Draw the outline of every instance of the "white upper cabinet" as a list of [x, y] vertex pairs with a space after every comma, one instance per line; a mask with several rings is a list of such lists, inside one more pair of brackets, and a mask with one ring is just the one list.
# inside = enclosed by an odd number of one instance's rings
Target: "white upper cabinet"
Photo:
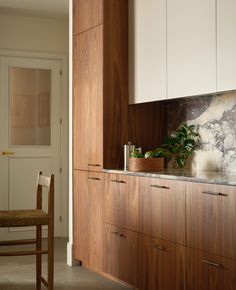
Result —
[[130, 22], [129, 24], [130, 28], [130, 49], [129, 54], [130, 66], [130, 104], [137, 103], [141, 103], [159, 100], [166, 98], [166, 0], [130, 0], [130, 18], [129, 16]]
[[236, 0], [217, 0], [217, 90], [219, 91], [236, 90]]
[[172, 98], [197, 95], [211, 93], [216, 91], [216, 11], [216, 5], [215, 0], [167, 0], [167, 97]]

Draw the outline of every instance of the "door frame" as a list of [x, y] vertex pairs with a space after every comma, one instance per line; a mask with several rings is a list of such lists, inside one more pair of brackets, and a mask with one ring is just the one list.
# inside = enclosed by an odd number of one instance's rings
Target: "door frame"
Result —
[[[69, 182], [68, 165], [69, 159], [68, 155], [69, 147], [69, 134], [68, 130], [69, 122], [68, 124], [69, 112], [69, 90], [68, 67], [68, 55], [65, 53], [58, 53], [36, 52], [29, 51], [7, 50], [0, 50], [0, 56], [11, 57], [15, 57], [34, 58], [43, 59], [56, 60], [61, 61], [62, 71], [61, 80], [62, 80], [61, 84], [60, 107], [60, 118], [62, 121], [61, 126], [60, 143], [60, 150], [61, 170], [62, 168], [61, 177], [60, 203], [61, 221], [61, 228], [60, 232], [62, 237], [68, 237], [68, 186]], [[64, 137], [67, 136], [67, 138]]]

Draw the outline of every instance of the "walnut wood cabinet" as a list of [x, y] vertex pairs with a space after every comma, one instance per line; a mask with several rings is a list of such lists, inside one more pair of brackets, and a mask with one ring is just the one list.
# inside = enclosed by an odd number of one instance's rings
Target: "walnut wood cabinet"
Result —
[[177, 244], [158, 239], [144, 235], [140, 234], [139, 237], [139, 273], [140, 281], [139, 290], [184, 290], [184, 270], [184, 247]]
[[139, 180], [139, 231], [146, 234], [163, 239], [184, 244], [185, 242], [185, 183], [180, 181], [176, 181], [161, 179], [141, 177]]
[[104, 168], [120, 168], [123, 164], [123, 156], [122, 145], [127, 143], [128, 139], [128, 72], [128, 1], [124, 0], [74, 0], [74, 57], [73, 62], [74, 72], [73, 76], [74, 90], [74, 169], [100, 171]]
[[88, 30], [100, 24], [102, 24], [103, 20], [103, 0], [74, 0], [73, 5], [73, 18], [74, 16], [73, 25], [73, 34], [76, 35], [80, 33]]
[[103, 268], [105, 272], [119, 279], [132, 285], [137, 285], [138, 257], [138, 233], [118, 227], [111, 225], [105, 224], [104, 250], [105, 256]]
[[186, 267], [186, 285], [185, 290], [236, 290], [236, 261], [219, 256], [197, 250], [190, 248], [186, 248], [185, 251]]
[[75, 170], [74, 173], [74, 236], [75, 258], [81, 261], [86, 266], [101, 271], [103, 263], [103, 200], [104, 178], [103, 173], [80, 171]]
[[104, 198], [105, 206], [105, 222], [111, 224], [118, 226], [136, 231], [138, 230], [138, 178], [133, 176], [129, 176], [116, 174], [107, 174], [105, 180], [105, 200]]
[[199, 183], [186, 183], [186, 229], [187, 245], [201, 250], [231, 258], [236, 259], [236, 190], [236, 186], [227, 186]]

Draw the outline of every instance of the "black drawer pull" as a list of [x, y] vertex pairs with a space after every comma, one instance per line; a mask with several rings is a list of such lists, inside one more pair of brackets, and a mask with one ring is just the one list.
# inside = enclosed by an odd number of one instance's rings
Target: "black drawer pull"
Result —
[[223, 265], [221, 264], [216, 263], [205, 260], [201, 260], [202, 262], [211, 266], [218, 267], [219, 268], [223, 268]]
[[93, 180], [101, 181], [100, 180], [102, 179], [95, 177], [88, 177], [88, 179]]
[[116, 183], [118, 183], [125, 184], [126, 182], [122, 180], [111, 180], [111, 182]]
[[150, 247], [154, 248], [158, 250], [165, 251], [166, 249], [162, 246], [155, 244]]
[[203, 194], [206, 194], [220, 196], [228, 196], [228, 194], [223, 193], [219, 192], [207, 191], [202, 191]]
[[120, 237], [125, 238], [127, 237], [123, 234], [120, 234]]
[[150, 185], [150, 187], [164, 189], [170, 189], [170, 188], [166, 186], [154, 185]]
[[88, 166], [96, 167], [100, 167], [102, 165], [89, 163]]

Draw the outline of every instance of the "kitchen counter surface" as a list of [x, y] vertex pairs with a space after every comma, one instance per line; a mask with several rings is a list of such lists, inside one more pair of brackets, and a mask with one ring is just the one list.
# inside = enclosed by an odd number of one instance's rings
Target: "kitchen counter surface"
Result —
[[158, 178], [164, 179], [179, 180], [191, 182], [207, 183], [214, 184], [227, 185], [236, 186], [236, 172], [234, 173], [228, 173], [213, 171], [201, 171], [181, 170], [171, 169], [155, 172], [134, 172], [121, 170], [105, 169], [104, 168], [104, 172], [109, 173], [120, 174], [124, 174], [128, 175], [145, 177]]

